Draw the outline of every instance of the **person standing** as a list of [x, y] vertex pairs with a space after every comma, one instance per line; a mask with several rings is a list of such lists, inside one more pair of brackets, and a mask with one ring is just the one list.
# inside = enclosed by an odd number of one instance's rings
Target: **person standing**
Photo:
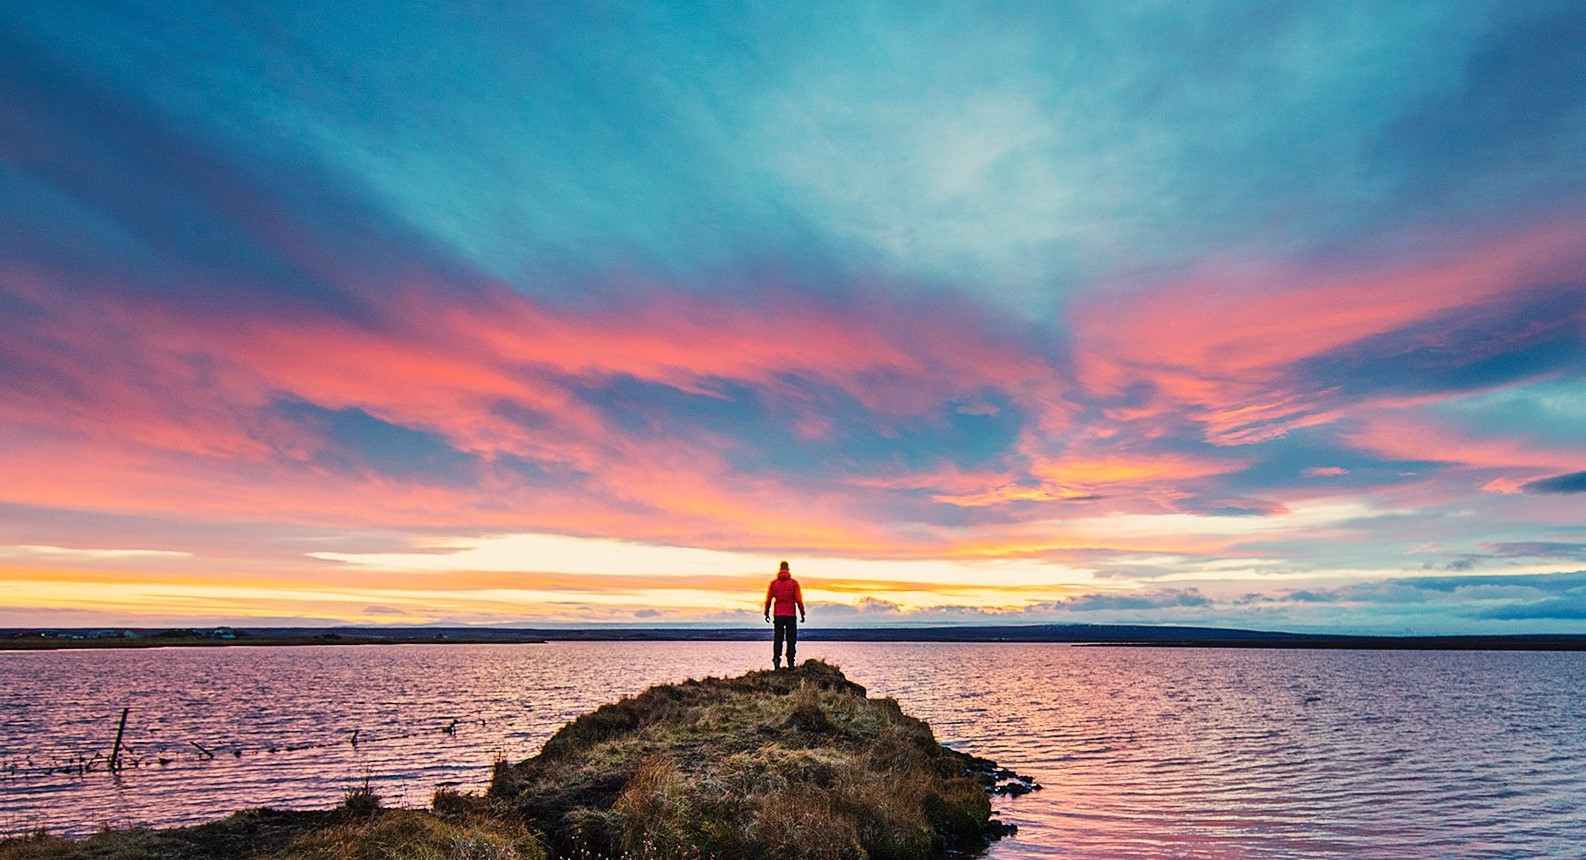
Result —
[[[781, 561], [778, 573], [768, 586], [764, 605], [765, 621], [774, 623], [773, 668], [780, 668], [784, 639], [787, 647], [787, 663], [790, 669], [796, 666], [797, 624], [805, 619], [805, 609], [799, 583], [792, 578], [788, 561]], [[798, 618], [795, 622], [795, 609]]]

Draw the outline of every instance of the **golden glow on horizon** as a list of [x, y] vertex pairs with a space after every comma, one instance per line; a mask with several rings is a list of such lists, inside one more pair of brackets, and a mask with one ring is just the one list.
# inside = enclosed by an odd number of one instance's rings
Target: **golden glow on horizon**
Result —
[[[9, 573], [0, 582], [0, 605], [10, 611], [47, 610], [89, 611], [122, 616], [154, 616], [174, 618], [313, 617], [365, 623], [421, 623], [448, 618], [476, 622], [593, 621], [633, 623], [637, 620], [672, 620], [721, 623], [752, 620], [764, 594], [761, 588], [725, 590], [665, 587], [617, 591], [536, 589], [531, 582], [520, 588], [449, 589], [445, 587], [325, 588], [306, 583], [298, 587], [77, 580], [48, 580], [31, 571], [26, 579]], [[957, 586], [944, 593], [925, 589], [859, 591], [840, 583], [833, 589], [811, 581], [805, 597], [818, 618], [823, 604], [863, 608], [876, 599], [903, 611], [928, 609], [945, 605], [1002, 610], [1072, 595], [1068, 588], [1023, 595], [1026, 599], [1010, 601], [1006, 589]]]
[[179, 558], [191, 557], [191, 553], [179, 551], [140, 549], [113, 549], [71, 548], [47, 545], [15, 545], [11, 546], [0, 546], [0, 556], [24, 557], [37, 556], [63, 560], [86, 560], [99, 561], [119, 559], [152, 558]]
[[[268, 619], [272, 624], [290, 620], [361, 624], [634, 624], [662, 622], [749, 624], [757, 619], [763, 590], [668, 587], [606, 591], [598, 589], [541, 589], [526, 581], [523, 587], [450, 588], [440, 582], [429, 586], [319, 586], [311, 582], [265, 585], [204, 583], [196, 581], [130, 581], [111, 573], [98, 578], [79, 570], [69, 579], [51, 579], [47, 570], [0, 570], [0, 626], [154, 626], [210, 623], [217, 619]], [[934, 608], [979, 610], [982, 623], [1039, 621], [1020, 612], [1037, 604], [1060, 609], [1063, 601], [1097, 595], [1127, 596], [1165, 585], [1196, 587], [1209, 596], [1237, 597], [1248, 592], [1252, 583], [1282, 584], [1283, 588], [1322, 588], [1403, 577], [1404, 569], [1364, 568], [1289, 571], [1267, 559], [1255, 559], [1243, 569], [1233, 561], [1162, 574], [1149, 582], [1011, 590], [996, 586], [890, 590], [857, 589], [847, 582], [810, 580], [807, 596], [813, 620], [823, 626], [847, 626], [880, 616], [907, 624], [914, 613], [925, 619]], [[1516, 576], [1570, 572], [1574, 564], [1540, 563], [1514, 565], [1492, 575]]]
[[[738, 621], [756, 612], [778, 559], [772, 556], [540, 534], [517, 534], [490, 538], [444, 541], [403, 553], [311, 553], [308, 557], [336, 565], [262, 579], [243, 576], [223, 581], [215, 574], [129, 576], [124, 572], [39, 568], [11, 569], [0, 580], [0, 606], [16, 610], [79, 610], [136, 615], [258, 617], [306, 615], [343, 621], [417, 623], [436, 619], [584, 621], [634, 622], [646, 609], [673, 620]], [[991, 611], [1017, 610], [1098, 590], [1092, 571], [1061, 564], [1022, 559], [981, 561], [793, 558], [811, 604], [831, 604], [867, 611], [878, 605], [905, 612], [948, 606]], [[1130, 585], [1113, 583], [1099, 590], [1128, 592]]]
[[[469, 571], [578, 573], [593, 576], [746, 576], [775, 574], [779, 556], [536, 534], [521, 534], [452, 541], [406, 553], [310, 553], [313, 558], [390, 571], [439, 573]], [[1032, 559], [950, 560], [886, 560], [823, 557], [792, 561], [795, 576], [833, 579], [926, 583], [947, 587], [978, 583], [998, 587], [1050, 586], [1056, 588], [1093, 582], [1090, 570]]]

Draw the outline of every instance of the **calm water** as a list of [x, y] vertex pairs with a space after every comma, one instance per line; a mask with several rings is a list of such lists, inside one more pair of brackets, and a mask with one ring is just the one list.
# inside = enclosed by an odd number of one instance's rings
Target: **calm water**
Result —
[[[1025, 644], [874, 644], [810, 642], [800, 653], [838, 663], [850, 677], [932, 723], [940, 740], [1035, 776], [1047, 790], [1000, 803], [1000, 814], [1022, 828], [988, 857], [1261, 857], [1586, 857], [1586, 654], [1555, 654], [1107, 649]], [[326, 807], [366, 778], [388, 802], [425, 806], [437, 785], [483, 789], [494, 757], [529, 757], [565, 720], [654, 683], [757, 669], [769, 648], [758, 643], [555, 643], [546, 645], [252, 648], [0, 653], [0, 834], [47, 825], [56, 832], [82, 833], [101, 825], [194, 823], [250, 806]], [[141, 764], [113, 779], [100, 764], [81, 775], [73, 765], [110, 750], [121, 707], [131, 707], [125, 740]]]

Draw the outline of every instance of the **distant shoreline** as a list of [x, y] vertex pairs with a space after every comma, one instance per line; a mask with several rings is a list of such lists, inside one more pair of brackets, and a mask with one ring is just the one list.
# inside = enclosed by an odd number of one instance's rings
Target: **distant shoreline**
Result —
[[[935, 643], [1045, 643], [1095, 647], [1210, 648], [1330, 650], [1586, 651], [1586, 634], [1449, 635], [1445, 636], [1376, 636], [1345, 634], [1304, 634], [1212, 628], [1129, 625], [1022, 625], [996, 626], [864, 628], [808, 627], [800, 631], [803, 641]], [[76, 650], [114, 648], [428, 644], [539, 644], [575, 641], [645, 641], [670, 642], [757, 641], [770, 638], [770, 630], [756, 627], [710, 628], [629, 627], [564, 629], [530, 628], [340, 628], [216, 628], [212, 631], [92, 630], [68, 629], [0, 630], [0, 651]]]
[[354, 646], [404, 644], [544, 644], [546, 640], [535, 637], [507, 637], [497, 636], [473, 638], [442, 636], [274, 635], [263, 633], [251, 633], [245, 636], [229, 639], [186, 637], [160, 637], [77, 639], [30, 639], [0, 638], [0, 651], [33, 651], [164, 648], [169, 647], [239, 647]]

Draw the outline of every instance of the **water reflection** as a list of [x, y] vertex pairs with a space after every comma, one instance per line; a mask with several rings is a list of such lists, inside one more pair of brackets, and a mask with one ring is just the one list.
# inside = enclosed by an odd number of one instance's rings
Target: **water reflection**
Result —
[[[1586, 716], [1578, 706], [1586, 654], [1238, 651], [1072, 648], [1055, 645], [810, 643], [803, 654], [836, 662], [855, 680], [931, 722], [940, 740], [1033, 774], [1047, 790], [1001, 803], [1002, 815], [1022, 828], [991, 857], [1142, 857], [1575, 856], [1586, 835], [1580, 787], [1586, 777]], [[0, 654], [0, 831], [15, 832], [42, 824], [79, 834], [100, 825], [197, 823], [243, 806], [327, 807], [366, 778], [389, 802], [424, 806], [440, 784], [482, 790], [495, 757], [528, 757], [561, 724], [586, 710], [654, 683], [760, 668], [767, 650], [760, 643], [555, 643], [524, 646], [416, 646], [191, 649]], [[129, 707], [127, 768], [116, 778], [82, 763], [108, 755], [122, 707]]]

